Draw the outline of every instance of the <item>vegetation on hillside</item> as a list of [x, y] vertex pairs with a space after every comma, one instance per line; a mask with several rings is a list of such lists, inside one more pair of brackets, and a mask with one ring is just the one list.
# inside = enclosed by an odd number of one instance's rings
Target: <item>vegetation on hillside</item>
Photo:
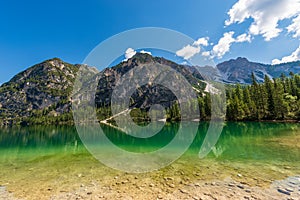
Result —
[[229, 88], [226, 95], [227, 97], [227, 120], [231, 121], [252, 120], [300, 120], [300, 75], [298, 75], [291, 73], [289, 78], [282, 74], [281, 78], [273, 79], [272, 80], [267, 76], [265, 76], [264, 83], [258, 84], [255, 79], [255, 77], [252, 73], [252, 85], [242, 86], [238, 84], [233, 88]]

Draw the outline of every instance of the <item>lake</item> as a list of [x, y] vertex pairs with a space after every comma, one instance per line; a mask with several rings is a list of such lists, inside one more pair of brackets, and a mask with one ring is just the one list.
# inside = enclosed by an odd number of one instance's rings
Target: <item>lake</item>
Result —
[[[156, 195], [155, 186], [165, 195], [179, 187], [183, 182], [194, 183], [201, 180], [205, 182], [223, 180], [227, 178], [244, 183], [249, 186], [262, 187], [269, 187], [272, 182], [300, 174], [300, 124], [295, 123], [251, 122], [227, 122], [217, 143], [211, 152], [204, 158], [200, 159], [198, 154], [208, 128], [209, 122], [200, 122], [197, 134], [189, 149], [177, 160], [168, 166], [153, 172], [138, 174], [119, 171], [107, 167], [92, 156], [81, 142], [75, 127], [69, 126], [41, 126], [1, 128], [0, 133], [0, 186], [13, 193], [15, 197], [33, 199], [46, 198], [59, 199], [61, 194], [67, 195], [70, 191], [81, 191], [80, 188], [89, 187], [99, 187], [103, 197], [118, 190], [118, 195], [126, 195], [126, 191], [142, 190], [145, 184], [150, 184], [149, 188], [144, 193], [151, 191]], [[156, 135], [148, 139], [134, 138], [108, 126], [102, 126], [107, 137], [115, 144], [127, 151], [138, 153], [150, 152], [161, 148], [168, 144], [176, 134], [180, 124], [174, 123], [169, 123]], [[167, 188], [165, 181], [170, 177], [173, 185]], [[92, 195], [97, 193], [93, 190], [93, 194], [85, 191], [86, 195]]]

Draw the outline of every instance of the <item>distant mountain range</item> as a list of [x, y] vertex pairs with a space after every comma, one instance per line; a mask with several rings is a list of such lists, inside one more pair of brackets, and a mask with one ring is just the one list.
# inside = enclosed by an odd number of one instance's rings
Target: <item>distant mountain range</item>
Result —
[[239, 57], [239, 58], [223, 62], [217, 65], [217, 67], [221, 73], [222, 81], [226, 83], [232, 83], [251, 84], [251, 73], [254, 72], [257, 82], [263, 82], [264, 78], [266, 75], [272, 78], [279, 78], [282, 73], [288, 76], [290, 72], [296, 73], [300, 73], [300, 61], [293, 62], [275, 65], [271, 65], [251, 62], [244, 58]]
[[[4, 84], [0, 88], [0, 125], [7, 125], [24, 123], [28, 123], [28, 118], [30, 123], [41, 123], [45, 121], [48, 123], [54, 123], [67, 122], [72, 118], [71, 109], [71, 95], [76, 75], [80, 67], [84, 67], [88, 73], [94, 74], [98, 74], [99, 78], [98, 90], [96, 94], [96, 107], [109, 106], [111, 95], [117, 81], [126, 73], [136, 66], [147, 64], [159, 64], [168, 66], [177, 71], [185, 77], [199, 95], [205, 92], [206, 84], [204, 80], [208, 72], [207, 67], [200, 69], [200, 74], [195, 66], [181, 65], [160, 57], [152, 57], [151, 55], [138, 53], [134, 57], [111, 68], [106, 68], [102, 72], [98, 73], [97, 69], [84, 65], [75, 65], [67, 63], [57, 58], [51, 59], [31, 67], [13, 77], [10, 81]], [[238, 58], [235, 60], [231, 60], [218, 64], [217, 67], [221, 73], [220, 80], [226, 83], [240, 83], [247, 84], [251, 83], [251, 73], [254, 73], [258, 81], [262, 82], [265, 75], [274, 78], [278, 77], [283, 73], [287, 75], [291, 72], [295, 73], [299, 73], [300, 69], [300, 61], [277, 65], [267, 65], [248, 61], [246, 58]], [[170, 107], [175, 100], [174, 94], [166, 88], [161, 86], [148, 84], [149, 85], [142, 86], [132, 95], [131, 107], [141, 107], [148, 109], [151, 104], [158, 102]], [[154, 72], [147, 69], [144, 73], [149, 74]], [[178, 91], [185, 89], [178, 87]], [[201, 70], [204, 70], [202, 75]]]

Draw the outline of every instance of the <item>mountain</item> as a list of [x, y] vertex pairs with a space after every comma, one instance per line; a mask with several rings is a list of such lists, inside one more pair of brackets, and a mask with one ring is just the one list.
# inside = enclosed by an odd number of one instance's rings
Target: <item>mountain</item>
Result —
[[[203, 78], [199, 72], [195, 68], [190, 66], [180, 65], [174, 62], [165, 59], [161, 57], [153, 57], [148, 54], [137, 53], [137, 54], [127, 61], [126, 62], [122, 62], [116, 66], [109, 68], [104, 69], [100, 74], [98, 87], [99, 91], [96, 95], [96, 103], [99, 107], [105, 105], [103, 106], [108, 106], [110, 103], [110, 98], [115, 87], [117, 82], [119, 82], [121, 77], [126, 74], [128, 79], [133, 79], [134, 76], [139, 76], [140, 80], [146, 81], [150, 74], [160, 74], [159, 69], [160, 67], [167, 66], [184, 76], [187, 81], [194, 87], [196, 91], [204, 91], [206, 83], [202, 82]], [[131, 107], [142, 107], [148, 109], [151, 104], [157, 103], [161, 103], [166, 106], [170, 106], [170, 102], [174, 101], [176, 98], [172, 92], [168, 89], [160, 85], [149, 83], [136, 88], [138, 89], [132, 94]], [[128, 74], [129, 71], [133, 69], [138, 66], [143, 67], [140, 72], [136, 70], [132, 73]], [[185, 88], [181, 85], [181, 87], [176, 87], [175, 89], [182, 92]], [[179, 78], [175, 77], [175, 79], [169, 80], [174, 82], [179, 83]], [[120, 96], [126, 92], [120, 91]], [[153, 66], [158, 65], [158, 68]]]
[[[7, 83], [3, 84], [0, 88], [0, 125], [24, 124], [67, 123], [72, 121], [71, 105], [73, 88], [76, 75], [80, 67], [85, 67], [84, 73], [97, 74], [99, 82], [95, 100], [97, 108], [104, 107], [109, 107], [111, 95], [115, 87], [117, 81], [126, 73], [137, 66], [146, 65], [154, 65], [156, 64], [168, 66], [182, 74], [195, 89], [199, 92], [204, 91], [205, 87], [202, 76], [192, 67], [177, 64], [166, 59], [138, 53], [134, 57], [111, 68], [106, 68], [100, 73], [94, 68], [84, 65], [74, 65], [64, 62], [57, 58], [52, 59], [33, 66], [15, 76]], [[131, 107], [138, 107], [148, 110], [152, 104], [159, 102], [169, 108], [176, 99], [176, 98], [170, 90], [159, 85], [146, 84], [140, 87], [132, 96], [131, 103]], [[146, 68], [145, 74], [150, 74], [155, 72], [150, 68]], [[178, 87], [178, 91], [186, 89]]]
[[72, 65], [57, 58], [55, 58], [33, 66], [15, 76], [7, 83], [3, 84], [0, 88], [0, 117], [2, 124], [16, 124], [21, 123], [23, 119], [33, 117], [39, 118], [40, 117], [58, 117], [65, 113], [69, 113], [71, 108], [70, 99], [70, 95], [72, 91], [74, 81], [78, 70], [81, 65]]
[[226, 83], [231, 83], [252, 84], [251, 77], [252, 72], [253, 72], [258, 82], [263, 82], [265, 75], [269, 76], [271, 78], [279, 78], [282, 73], [288, 76], [290, 72], [296, 73], [300, 73], [300, 61], [280, 64], [276, 65], [270, 65], [252, 62], [251, 62], [244, 58], [239, 57], [239, 58], [223, 62], [217, 65], [217, 67], [221, 73], [222, 81]]
[[[167, 66], [182, 75], [189, 83], [200, 99], [199, 102], [202, 105], [209, 104], [209, 97], [206, 95], [209, 89], [214, 89], [205, 81], [210, 73], [218, 74], [216, 70], [212, 70], [207, 66], [200, 69], [197, 67], [178, 64], [161, 57], [154, 57], [148, 54], [137, 53], [136, 55], [126, 61], [124, 61], [113, 67], [104, 69], [100, 72], [95, 68], [84, 65], [67, 63], [57, 58], [51, 59], [31, 67], [13, 77], [10, 81], [4, 84], [0, 88], [0, 125], [27, 124], [48, 124], [71, 123], [73, 118], [71, 108], [73, 99], [85, 99], [80, 94], [81, 90], [77, 91], [78, 96], [72, 96], [75, 78], [80, 69], [85, 68], [83, 78], [96, 76], [98, 83], [95, 101], [99, 119], [105, 119], [111, 115], [110, 104], [112, 94], [116, 87], [116, 83], [120, 81], [122, 76], [127, 75], [129, 79], [133, 78], [135, 72], [127, 73], [131, 70], [141, 67], [138, 77], [147, 77], [152, 74], [159, 74], [159, 68], [150, 66]], [[253, 72], [259, 82], [263, 81], [263, 77], [267, 75], [271, 77], [278, 77], [283, 73], [287, 74], [290, 72], [299, 73], [300, 66], [300, 62], [295, 62], [277, 65], [267, 65], [248, 61], [246, 58], [238, 58], [235, 60], [231, 60], [218, 64], [217, 67], [221, 73], [221, 79], [226, 83], [251, 83], [251, 73]], [[172, 114], [172, 110], [177, 102], [175, 93], [182, 93], [192, 88], [186, 88], [179, 82], [181, 77], [175, 76], [168, 80], [174, 87], [174, 92], [159, 84], [154, 84], [150, 81], [143, 85], [138, 85], [130, 97], [130, 109], [135, 108], [148, 112], [152, 104], [160, 104], [169, 109], [171, 118], [179, 115]], [[129, 87], [126, 86], [118, 93], [119, 97], [127, 98], [126, 93]], [[205, 108], [201, 110], [201, 116], [205, 116], [209, 115], [209, 110]], [[166, 75], [160, 77], [161, 80], [165, 79]], [[141, 118], [145, 117], [143, 112]], [[89, 84], [88, 80], [85, 84]]]

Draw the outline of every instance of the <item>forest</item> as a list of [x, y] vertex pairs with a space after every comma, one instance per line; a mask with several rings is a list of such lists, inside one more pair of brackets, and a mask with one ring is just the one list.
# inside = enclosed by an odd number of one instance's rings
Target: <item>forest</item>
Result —
[[264, 83], [258, 84], [255, 78], [254, 74], [252, 74], [252, 84], [247, 86], [242, 86], [238, 84], [232, 88], [228, 88], [226, 92], [227, 101], [226, 118], [228, 121], [257, 120], [300, 120], [300, 76], [296, 74], [290, 73], [290, 77], [286, 77], [283, 73], [280, 78], [275, 79], [271, 79], [267, 76], [265, 76]]

